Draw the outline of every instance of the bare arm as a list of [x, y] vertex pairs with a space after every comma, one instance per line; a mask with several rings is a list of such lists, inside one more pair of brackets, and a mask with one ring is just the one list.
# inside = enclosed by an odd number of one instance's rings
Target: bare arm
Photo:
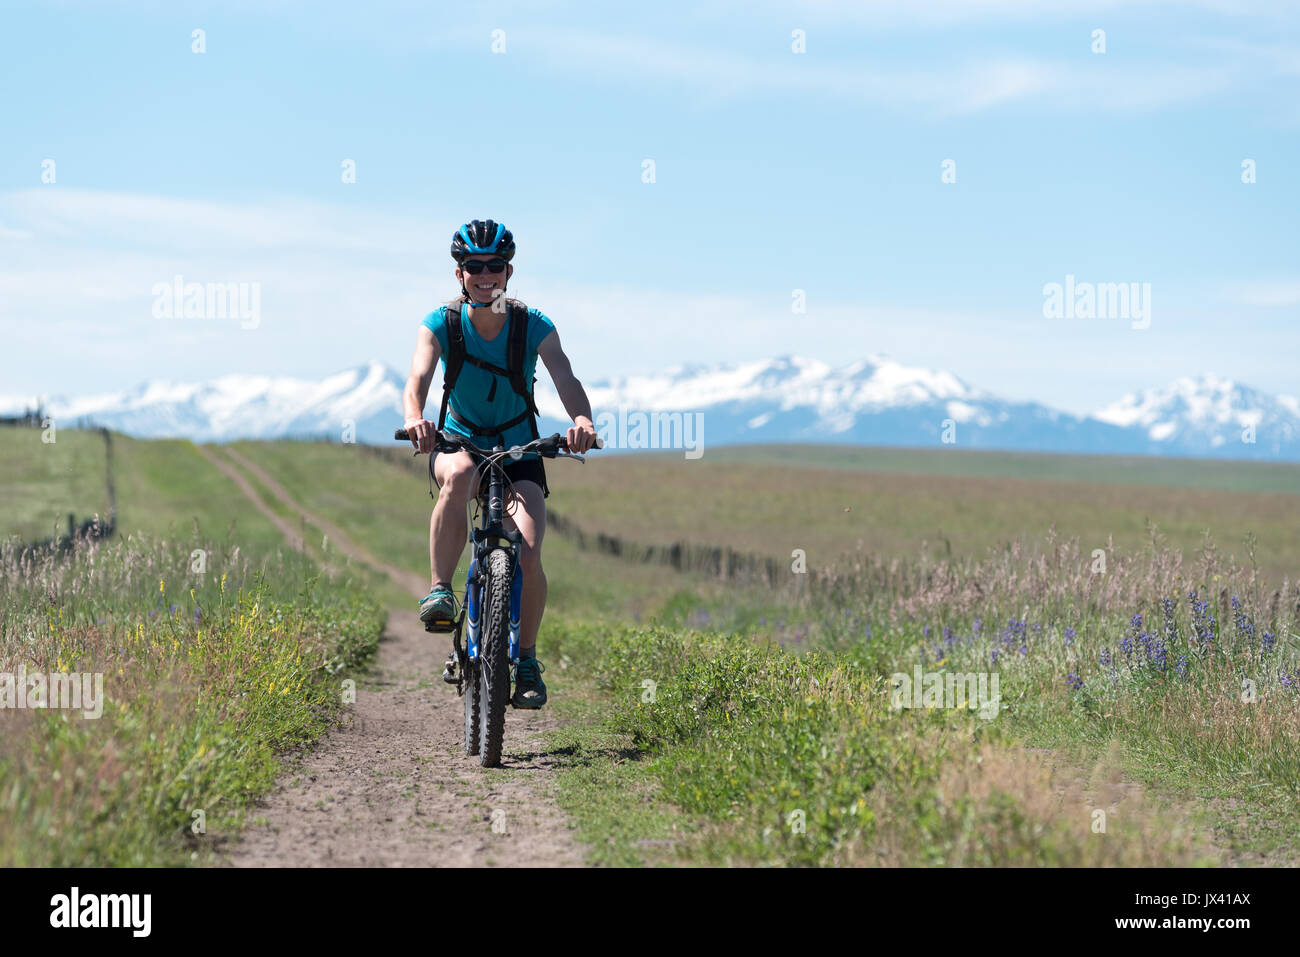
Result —
[[569, 428], [566, 437], [571, 450], [584, 453], [593, 446], [596, 437], [589, 399], [582, 385], [573, 373], [570, 362], [561, 345], [558, 332], [552, 330], [539, 345], [538, 352], [553, 380], [558, 396], [575, 425]]
[[425, 420], [423, 412], [432, 378], [440, 356], [440, 347], [437, 339], [429, 328], [421, 325], [410, 371], [403, 395], [404, 426], [410, 435], [412, 444], [422, 452], [430, 452], [433, 442], [433, 435], [436, 425]]

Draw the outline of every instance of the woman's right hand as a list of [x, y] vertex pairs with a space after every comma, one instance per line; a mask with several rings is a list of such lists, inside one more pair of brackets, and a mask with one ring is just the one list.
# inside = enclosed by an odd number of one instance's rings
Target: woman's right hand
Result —
[[433, 423], [422, 418], [406, 419], [404, 426], [410, 440], [418, 452], [425, 453], [431, 452], [436, 440], [436, 428]]

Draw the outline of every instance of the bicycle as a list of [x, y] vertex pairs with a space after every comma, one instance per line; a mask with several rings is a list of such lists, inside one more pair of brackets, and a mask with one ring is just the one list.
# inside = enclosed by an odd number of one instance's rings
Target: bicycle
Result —
[[[511, 675], [518, 662], [522, 597], [522, 573], [519, 563], [521, 533], [503, 526], [504, 471], [501, 462], [533, 451], [545, 458], [570, 458], [584, 463], [585, 455], [569, 452], [566, 438], [558, 433], [507, 449], [499, 444], [488, 452], [453, 434], [438, 431], [433, 453], [466, 451], [475, 459], [479, 473], [486, 467], [489, 481], [479, 483], [478, 495], [469, 501], [472, 555], [465, 586], [465, 597], [452, 629], [457, 694], [464, 699], [465, 728], [464, 743], [466, 755], [479, 755], [482, 767], [499, 767], [503, 741], [506, 704], [511, 700]], [[396, 441], [410, 441], [406, 429], [395, 430]], [[478, 504], [477, 526], [471, 510]], [[433, 623], [428, 623], [425, 631], [434, 631]], [[603, 447], [598, 439], [595, 448]]]

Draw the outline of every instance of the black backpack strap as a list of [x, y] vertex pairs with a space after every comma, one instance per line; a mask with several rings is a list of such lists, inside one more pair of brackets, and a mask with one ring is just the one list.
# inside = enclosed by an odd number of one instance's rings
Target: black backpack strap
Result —
[[[524, 371], [529, 317], [526, 307], [512, 303], [510, 307], [510, 319], [509, 338], [507, 344], [507, 367], [511, 385], [515, 392], [524, 398], [526, 403], [526, 410], [530, 417], [531, 432], [534, 439], [539, 437], [536, 419], [539, 413], [535, 403], [533, 389], [525, 382]], [[535, 376], [532, 383], [535, 387]]]
[[446, 332], [448, 347], [444, 360], [445, 366], [444, 373], [443, 394], [437, 427], [439, 431], [443, 430], [448, 409], [450, 396], [465, 360], [466, 350], [461, 320], [461, 308], [460, 303], [446, 306], [445, 314]]

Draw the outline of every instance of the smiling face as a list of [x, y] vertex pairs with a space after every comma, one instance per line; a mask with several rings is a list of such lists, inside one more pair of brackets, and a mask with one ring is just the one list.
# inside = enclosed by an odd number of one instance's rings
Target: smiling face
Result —
[[[498, 294], [496, 290], [500, 289], [503, 295], [508, 281], [513, 272], [513, 265], [507, 264], [505, 270], [499, 273], [493, 273], [485, 269], [475, 275], [458, 266], [455, 273], [457, 279], [469, 293], [472, 300], [477, 303], [491, 303]], [[468, 255], [467, 261], [490, 262], [501, 258], [494, 254]]]

